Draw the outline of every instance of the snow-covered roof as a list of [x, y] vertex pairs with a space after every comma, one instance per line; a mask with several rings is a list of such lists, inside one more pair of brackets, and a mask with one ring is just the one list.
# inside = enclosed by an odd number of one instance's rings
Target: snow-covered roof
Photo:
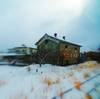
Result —
[[30, 47], [25, 47], [21, 46], [23, 47], [15, 47], [8, 50], [12, 50], [21, 49], [25, 49], [30, 48], [28, 49], [38, 50], [36, 48]]
[[24, 55], [26, 54], [22, 54], [12, 53], [0, 53], [0, 56], [15, 56]]
[[47, 34], [46, 34], [41, 38], [39, 38], [41, 39], [34, 44], [37, 45], [42, 41], [44, 40], [42, 39], [49, 39], [56, 42], [60, 42], [72, 45], [79, 47], [80, 47], [82, 46], [74, 43], [73, 43], [63, 40], [59, 39], [55, 37], [53, 37]]

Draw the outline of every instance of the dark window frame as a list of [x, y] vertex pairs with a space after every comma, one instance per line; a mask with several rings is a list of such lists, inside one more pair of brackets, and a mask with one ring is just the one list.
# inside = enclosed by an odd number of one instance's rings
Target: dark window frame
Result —
[[46, 38], [45, 43], [45, 44], [49, 44], [47, 43], [49, 42]]
[[75, 48], [74, 47], [75, 51], [79, 50], [76, 48]]
[[65, 45], [65, 48], [68, 48], [68, 45]]

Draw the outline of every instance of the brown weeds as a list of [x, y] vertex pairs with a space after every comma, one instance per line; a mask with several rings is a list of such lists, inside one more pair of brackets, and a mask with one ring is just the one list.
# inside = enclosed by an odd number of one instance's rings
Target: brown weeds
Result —
[[6, 84], [6, 81], [2, 80], [0, 80], [0, 86], [2, 86]]
[[85, 95], [85, 99], [92, 99], [91, 95], [87, 94]]
[[79, 90], [81, 89], [81, 87], [82, 83], [80, 82], [75, 82], [74, 85], [75, 88]]

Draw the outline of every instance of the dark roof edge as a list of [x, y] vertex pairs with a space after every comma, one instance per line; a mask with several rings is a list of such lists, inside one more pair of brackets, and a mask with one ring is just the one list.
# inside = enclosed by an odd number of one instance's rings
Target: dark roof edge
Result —
[[45, 35], [49, 36], [47, 33], [43, 35], [35, 44], [36, 45], [43, 39]]

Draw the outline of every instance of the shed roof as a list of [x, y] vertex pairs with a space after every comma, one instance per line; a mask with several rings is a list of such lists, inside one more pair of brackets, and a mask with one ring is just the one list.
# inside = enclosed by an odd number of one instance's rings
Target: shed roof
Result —
[[44, 35], [44, 36], [39, 39], [40, 40], [36, 42], [35, 45], [37, 45], [46, 37], [52, 38], [53, 39], [62, 43], [73, 45], [79, 47], [80, 47], [82, 46], [74, 43], [73, 43], [63, 40], [59, 39], [55, 37], [53, 37], [47, 34]]

